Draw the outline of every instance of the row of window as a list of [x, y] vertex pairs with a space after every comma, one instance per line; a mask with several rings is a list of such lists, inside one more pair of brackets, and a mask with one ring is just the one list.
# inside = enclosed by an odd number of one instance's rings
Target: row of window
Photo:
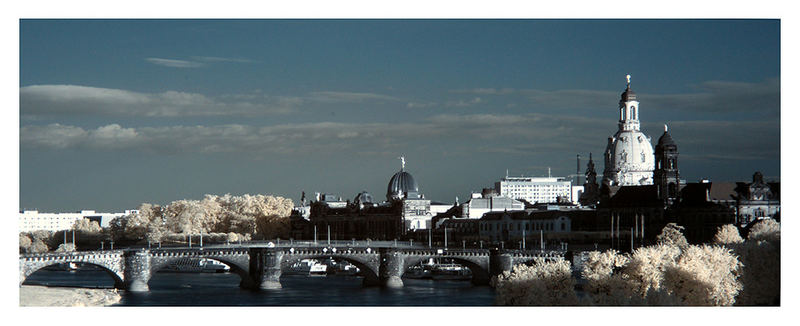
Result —
[[[497, 231], [504, 230], [514, 231], [516, 225], [516, 231], [523, 231], [523, 223], [516, 224], [512, 223], [502, 223], [496, 224], [486, 223], [479, 226], [482, 231], [493, 231], [496, 229]], [[539, 230], [548, 231], [553, 231], [553, 221], [552, 222], [540, 224], [536, 223], [524, 223], [524, 228], [526, 231], [530, 231], [533, 229], [535, 231]], [[561, 231], [565, 231], [565, 224], [561, 222]]]

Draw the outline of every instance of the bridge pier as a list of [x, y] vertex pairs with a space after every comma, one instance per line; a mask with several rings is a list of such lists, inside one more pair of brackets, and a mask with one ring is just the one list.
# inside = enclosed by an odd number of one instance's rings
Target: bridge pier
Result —
[[381, 285], [390, 288], [402, 288], [403, 286], [402, 276], [405, 270], [405, 267], [403, 255], [400, 251], [388, 248], [380, 248], [379, 280]]
[[493, 249], [490, 251], [489, 264], [489, 277], [493, 278], [507, 271], [511, 271], [513, 268], [513, 261], [512, 256], [506, 253], [502, 253], [497, 249]]
[[124, 255], [124, 286], [128, 291], [135, 292], [149, 292], [149, 287], [148, 283], [151, 277], [151, 267], [152, 257], [148, 250], [143, 250], [139, 251], [127, 251]]
[[281, 261], [284, 253], [280, 250], [261, 248], [252, 248], [250, 251], [250, 276], [253, 282], [252, 286], [262, 290], [268, 290], [281, 289], [280, 279], [281, 273]]

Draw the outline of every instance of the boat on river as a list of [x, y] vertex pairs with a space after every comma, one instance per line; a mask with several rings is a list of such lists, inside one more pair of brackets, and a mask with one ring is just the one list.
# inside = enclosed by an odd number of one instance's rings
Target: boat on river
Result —
[[326, 276], [328, 273], [328, 265], [322, 263], [315, 259], [304, 259], [291, 265], [288, 269], [283, 272], [283, 274], [290, 275], [322, 276]]
[[458, 264], [436, 264], [431, 271], [432, 279], [437, 280], [472, 280], [472, 273], [469, 268], [463, 266]]
[[167, 265], [167, 266], [160, 270], [160, 272], [170, 272], [193, 273], [224, 273], [230, 271], [230, 267], [227, 265], [212, 259], [203, 258], [197, 259], [186, 258], [177, 260]]

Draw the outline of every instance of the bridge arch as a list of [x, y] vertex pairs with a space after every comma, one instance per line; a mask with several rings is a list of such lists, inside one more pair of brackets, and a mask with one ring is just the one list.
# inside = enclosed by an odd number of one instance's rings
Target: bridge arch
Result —
[[281, 263], [281, 269], [282, 271], [287, 269], [294, 264], [299, 262], [304, 259], [328, 259], [328, 258], [345, 261], [354, 265], [361, 271], [364, 278], [364, 284], [379, 284], [378, 266], [346, 254], [345, 253], [339, 254], [331, 252], [333, 253], [296, 254], [294, 255], [285, 255]]
[[483, 264], [464, 257], [454, 256], [443, 256], [439, 255], [419, 256], [410, 256], [405, 259], [405, 264], [403, 274], [405, 274], [411, 267], [431, 258], [437, 259], [435, 258], [449, 259], [456, 263], [469, 268], [472, 274], [472, 283], [481, 285], [488, 284], [490, 277], [488, 267], [488, 259], [485, 267]]
[[19, 284], [21, 285], [26, 281], [28, 277], [41, 270], [47, 267], [62, 264], [67, 264], [72, 263], [89, 265], [97, 267], [104, 271], [113, 279], [115, 288], [124, 288], [124, 275], [121, 260], [118, 256], [112, 255], [106, 255], [89, 254], [85, 255], [74, 255], [56, 256], [50, 257], [48, 256], [20, 257], [20, 277]]
[[[210, 251], [208, 252], [158, 252], [152, 253], [152, 259], [150, 267], [150, 273], [151, 277], [155, 273], [163, 269], [174, 262], [187, 259], [210, 259], [218, 261], [230, 267], [230, 272], [236, 274], [240, 277], [241, 281], [240, 285], [246, 287], [251, 287], [253, 283], [249, 273], [249, 256], [246, 252], [242, 253], [223, 253]], [[246, 257], [236, 257], [240, 255], [248, 256]]]

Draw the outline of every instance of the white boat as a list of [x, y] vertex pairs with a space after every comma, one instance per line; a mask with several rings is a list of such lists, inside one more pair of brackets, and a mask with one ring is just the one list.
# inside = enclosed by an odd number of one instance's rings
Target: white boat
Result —
[[352, 276], [357, 275], [360, 273], [360, 269], [354, 265], [349, 263], [345, 263], [343, 264], [339, 264], [337, 269], [336, 270], [336, 274], [339, 275]]
[[352, 276], [357, 275], [360, 271], [360, 269], [354, 265], [346, 261], [338, 261], [329, 257], [328, 259], [322, 261], [322, 265], [323, 264], [327, 265], [327, 274], [330, 275], [332, 274], [337, 275]]
[[431, 274], [434, 280], [470, 280], [472, 277], [472, 273], [468, 268], [458, 264], [438, 264], [433, 267]]
[[311, 276], [326, 276], [328, 271], [328, 266], [324, 264], [313, 264], [315, 265], [311, 265], [308, 275]]
[[323, 275], [327, 275], [328, 266], [314, 259], [304, 259], [291, 265], [283, 274], [292, 275], [313, 275], [318, 276]]
[[206, 258], [196, 259], [187, 258], [174, 261], [159, 271], [172, 272], [179, 272], [196, 273], [200, 272], [219, 273], [230, 272], [230, 267], [215, 260]]
[[49, 266], [44, 268], [45, 270], [56, 271], [61, 271], [76, 272], [80, 267], [77, 263], [73, 262], [68, 262], [70, 263], [61, 263]]
[[413, 279], [432, 279], [432, 270], [429, 266], [423, 265], [416, 265], [409, 268], [402, 277]]

